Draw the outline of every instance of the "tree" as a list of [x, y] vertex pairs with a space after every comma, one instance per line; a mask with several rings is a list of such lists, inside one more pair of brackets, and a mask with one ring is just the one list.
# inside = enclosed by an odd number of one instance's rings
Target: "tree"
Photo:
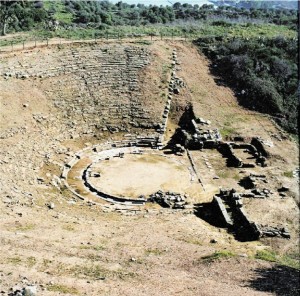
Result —
[[21, 30], [28, 30], [32, 28], [36, 22], [41, 22], [46, 19], [48, 16], [43, 8], [43, 3], [39, 1], [33, 2], [28, 0], [18, 1], [4, 0], [0, 0], [0, 35], [5, 36], [7, 32], [7, 28], [10, 27]]
[[15, 16], [15, 8], [18, 3], [18, 1], [5, 1], [1, 0], [0, 3], [0, 34], [1, 36], [5, 36], [6, 34], [7, 26], [14, 20]]
[[287, 61], [283, 59], [275, 58], [272, 64], [272, 72], [279, 82], [283, 82], [284, 81], [291, 75], [292, 71], [288, 61]]
[[102, 22], [108, 25], [112, 25], [112, 19], [111, 14], [104, 12], [101, 13], [101, 18]]
[[90, 20], [90, 15], [85, 11], [79, 11], [77, 15], [76, 20], [79, 23], [88, 23]]
[[173, 9], [176, 10], [177, 10], [181, 8], [181, 3], [179, 2], [177, 2], [173, 4]]

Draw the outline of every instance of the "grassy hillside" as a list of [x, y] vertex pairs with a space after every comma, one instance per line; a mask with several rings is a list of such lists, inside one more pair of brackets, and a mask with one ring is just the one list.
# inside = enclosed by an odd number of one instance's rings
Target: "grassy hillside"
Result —
[[68, 11], [67, 10], [64, 1], [43, 1], [43, 6], [44, 8], [51, 16], [53, 18], [61, 23], [67, 24], [71, 24], [73, 21], [73, 14]]

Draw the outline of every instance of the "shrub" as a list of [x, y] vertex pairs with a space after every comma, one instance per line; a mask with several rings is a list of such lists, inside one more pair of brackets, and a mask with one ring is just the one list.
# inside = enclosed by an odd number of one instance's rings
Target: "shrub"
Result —
[[297, 93], [298, 79], [298, 69], [297, 60], [298, 54], [295, 39], [282, 36], [278, 36], [274, 38], [251, 38], [248, 40], [244, 38], [239, 38], [223, 39], [222, 42], [218, 42], [215, 36], [201, 37], [195, 42], [212, 61], [219, 66], [213, 69], [231, 86], [239, 92], [245, 90], [246, 94], [239, 97], [240, 103], [249, 108], [273, 115], [278, 122], [288, 131], [293, 133], [297, 133], [298, 127], [297, 116], [299, 105]]

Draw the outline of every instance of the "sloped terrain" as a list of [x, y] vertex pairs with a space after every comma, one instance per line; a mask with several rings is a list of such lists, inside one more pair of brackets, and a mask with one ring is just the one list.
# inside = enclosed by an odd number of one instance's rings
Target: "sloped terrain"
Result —
[[[119, 43], [79, 44], [29, 50], [0, 56], [1, 140], [1, 184], [0, 223], [1, 227], [0, 286], [5, 296], [16, 285], [21, 288], [31, 284], [37, 287], [38, 295], [219, 295], [295, 295], [299, 289], [297, 282], [298, 269], [258, 259], [257, 253], [264, 251], [276, 252], [278, 258], [296, 253], [298, 244], [298, 183], [292, 174], [298, 165], [298, 146], [266, 117], [240, 107], [232, 91], [210, 74], [208, 62], [187, 42], [157, 41], [151, 44]], [[226, 167], [226, 159], [215, 150], [206, 149], [190, 151], [204, 188], [196, 199], [190, 198], [194, 204], [210, 202], [220, 187], [242, 189], [237, 182], [252, 173], [265, 174], [268, 181], [267, 186], [274, 192], [269, 198], [245, 200], [244, 205], [251, 220], [263, 224], [288, 227], [292, 238], [264, 238], [258, 241], [241, 242], [225, 229], [214, 226], [197, 216], [192, 209], [178, 210], [163, 208], [156, 204], [137, 207], [130, 207], [80, 198], [64, 187], [60, 177], [66, 163], [80, 150], [98, 144], [141, 136], [146, 137], [159, 136], [159, 126], [168, 95], [168, 81], [172, 73], [172, 52], [175, 48], [180, 63], [175, 67], [185, 86], [173, 96], [163, 144], [167, 144], [184, 118], [187, 106], [192, 105], [197, 116], [210, 120], [213, 126], [219, 129], [224, 139], [260, 137], [268, 144], [268, 167], [241, 168]], [[277, 190], [285, 185], [289, 190], [282, 196]], [[241, 157], [249, 157], [241, 152]]]

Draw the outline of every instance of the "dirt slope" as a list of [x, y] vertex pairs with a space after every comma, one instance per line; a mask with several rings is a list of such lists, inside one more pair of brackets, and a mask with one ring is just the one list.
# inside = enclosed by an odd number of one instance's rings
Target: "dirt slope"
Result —
[[[220, 129], [230, 129], [230, 133], [247, 137], [259, 136], [273, 143], [271, 165], [268, 171], [272, 186], [288, 183], [291, 189], [285, 200], [275, 198], [262, 204], [249, 205], [249, 214], [255, 219], [289, 225], [292, 235], [291, 240], [276, 239], [253, 242], [239, 242], [224, 229], [213, 227], [190, 212], [176, 212], [156, 207], [135, 212], [115, 211], [78, 199], [66, 190], [58, 190], [53, 184], [53, 178], [60, 175], [62, 164], [76, 151], [88, 145], [120, 137], [117, 133], [84, 134], [79, 138], [71, 138], [64, 133], [70, 118], [64, 119], [46, 95], [38, 80], [17, 80], [0, 78], [1, 137], [0, 150], [1, 161], [0, 206], [0, 290], [5, 296], [14, 285], [23, 287], [30, 283], [38, 287], [38, 295], [163, 295], [167, 296], [180, 295], [237, 295], [295, 295], [297, 290], [297, 272], [293, 269], [279, 266], [274, 263], [253, 259], [256, 252], [263, 249], [275, 249], [280, 253], [296, 253], [298, 244], [298, 208], [294, 200], [297, 196], [298, 186], [295, 179], [284, 176], [283, 172], [290, 172], [298, 166], [298, 148], [266, 117], [239, 107], [233, 93], [229, 88], [217, 84], [215, 78], [210, 75], [207, 61], [192, 45], [182, 42], [158, 41], [150, 45], [145, 45], [152, 53], [153, 60], [143, 77], [153, 79], [150, 85], [145, 85], [141, 92], [153, 91], [148, 100], [159, 100], [158, 104], [148, 103], [159, 113], [165, 85], [164, 79], [165, 71], [164, 65], [169, 63], [173, 48], [177, 48], [181, 69], [177, 74], [184, 79], [187, 86], [175, 99], [168, 133], [172, 134], [187, 103], [192, 102], [198, 114], [211, 121]], [[228, 255], [215, 261], [203, 260], [202, 256], [211, 256], [215, 251]], [[20, 59], [22, 52], [8, 59]], [[212, 192], [218, 188], [218, 183], [212, 183]], [[162, 63], [154, 67], [155, 57]], [[52, 210], [48, 205], [53, 202]], [[161, 75], [158, 79], [158, 68]], [[216, 163], [215, 170], [219, 169]]]

